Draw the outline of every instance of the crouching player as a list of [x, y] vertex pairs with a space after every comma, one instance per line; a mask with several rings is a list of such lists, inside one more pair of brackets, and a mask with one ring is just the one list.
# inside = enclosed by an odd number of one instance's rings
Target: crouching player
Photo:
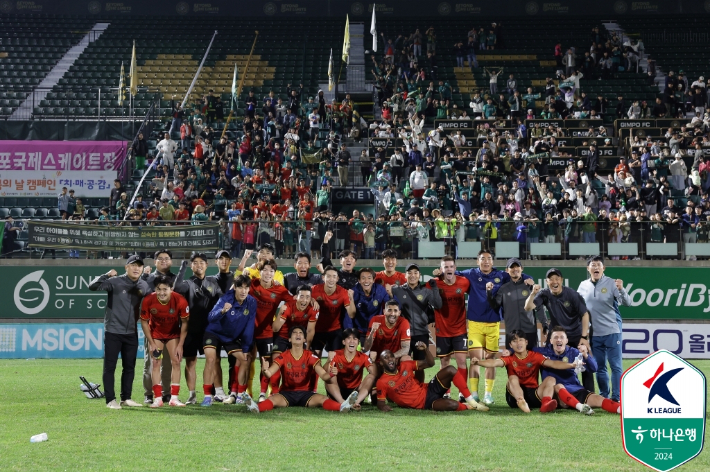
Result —
[[[426, 384], [422, 383], [415, 378], [414, 372], [424, 370], [435, 365], [435, 359], [425, 342], [418, 341], [415, 346], [417, 350], [424, 351], [425, 359], [421, 361], [414, 361], [408, 356], [404, 356], [398, 363], [393, 353], [388, 350], [382, 352], [379, 357], [379, 362], [383, 370], [383, 374], [377, 382], [377, 406], [379, 410], [386, 412], [392, 410], [384, 401], [390, 400], [402, 408], [425, 409], [437, 411], [461, 411], [471, 409], [487, 411], [488, 407], [482, 404], [476, 403], [466, 387], [466, 378], [453, 366], [448, 366], [442, 369]], [[462, 391], [466, 391], [467, 401], [463, 403], [443, 397], [452, 383]]]
[[208, 324], [205, 330], [204, 339], [204, 350], [206, 360], [203, 377], [204, 399], [201, 405], [206, 407], [212, 404], [211, 386], [218, 367], [218, 353], [223, 349], [231, 356], [235, 356], [239, 363], [239, 370], [237, 376], [237, 397], [230, 395], [224, 403], [240, 402], [240, 397], [246, 391], [250, 359], [250, 352], [254, 343], [254, 333], [257, 304], [256, 300], [249, 294], [252, 279], [245, 275], [240, 275], [234, 279], [233, 288], [220, 298], [208, 315]]
[[324, 382], [328, 382], [331, 377], [320, 364], [320, 359], [310, 351], [304, 349], [305, 335], [304, 328], [298, 325], [294, 325], [289, 334], [291, 348], [277, 356], [271, 365], [265, 359], [263, 365], [263, 374], [270, 379], [277, 371], [281, 371], [282, 385], [278, 394], [272, 395], [262, 402], [256, 403], [248, 393], [244, 393], [243, 398], [248, 410], [257, 413], [271, 410], [275, 408], [300, 407], [316, 408], [321, 407], [326, 410], [333, 411], [343, 411], [350, 410], [355, 403], [358, 393], [354, 391], [343, 403], [339, 403], [323, 395], [315, 393], [309, 388], [313, 376], [318, 375]]
[[140, 315], [141, 324], [152, 360], [152, 387], [155, 399], [151, 405], [152, 409], [163, 406], [160, 369], [162, 362], [163, 351], [166, 349], [171, 361], [171, 393], [170, 406], [186, 406], [178, 400], [181, 373], [180, 368], [183, 352], [183, 347], [187, 333], [189, 309], [186, 299], [177, 293], [172, 291], [170, 280], [165, 276], [159, 275], [154, 278], [155, 292], [148, 295], [142, 300]]
[[[574, 408], [586, 415], [591, 415], [595, 412], [591, 407], [600, 407], [610, 413], [620, 413], [620, 404], [585, 389], [581, 384], [576, 373], [573, 369], [562, 370], [552, 369], [543, 366], [541, 373], [543, 380], [549, 377], [554, 378], [556, 383], [554, 387], [557, 397], [563, 402], [563, 408], [567, 407]], [[550, 345], [535, 350], [551, 360], [566, 362], [576, 358], [581, 353], [584, 359], [584, 365], [588, 371], [597, 372], [597, 364], [593, 356], [589, 355], [586, 345], [580, 345], [579, 350], [567, 345], [568, 339], [564, 328], [556, 326], [551, 330]]]
[[557, 407], [557, 401], [552, 398], [554, 391], [555, 381], [553, 377], [548, 377], [538, 384], [538, 376], [541, 367], [546, 367], [563, 370], [575, 368], [576, 364], [552, 360], [537, 352], [527, 350], [527, 340], [522, 330], [513, 330], [508, 335], [509, 347], [513, 350], [513, 354], [509, 356], [504, 356], [499, 359], [480, 360], [475, 357], [471, 359], [471, 365], [479, 365], [485, 367], [506, 367], [508, 375], [508, 381], [506, 385], [506, 401], [511, 408], [519, 408], [526, 413], [530, 413], [530, 407], [539, 408], [541, 413], [553, 412]]
[[[329, 374], [331, 375], [331, 380], [325, 384], [329, 397], [342, 404], [353, 392], [357, 395], [353, 408], [359, 410], [362, 402], [369, 394], [375, 382], [375, 369], [370, 358], [364, 353], [357, 351], [359, 340], [359, 332], [355, 329], [350, 328], [343, 331], [343, 349], [337, 350], [330, 364]], [[363, 380], [364, 370], [369, 371]]]

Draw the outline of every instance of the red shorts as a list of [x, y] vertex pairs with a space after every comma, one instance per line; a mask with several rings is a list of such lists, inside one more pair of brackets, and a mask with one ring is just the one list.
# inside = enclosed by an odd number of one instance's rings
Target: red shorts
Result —
[[425, 192], [425, 189], [412, 189], [412, 193], [415, 198], [420, 199], [422, 198]]

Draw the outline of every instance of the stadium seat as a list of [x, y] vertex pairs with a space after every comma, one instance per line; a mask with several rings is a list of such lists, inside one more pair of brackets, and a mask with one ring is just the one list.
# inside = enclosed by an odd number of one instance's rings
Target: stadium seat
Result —
[[14, 218], [21, 218], [22, 214], [22, 209], [20, 208], [12, 208], [10, 211], [10, 216], [12, 216]]
[[7, 208], [0, 208], [0, 219], [4, 219], [3, 220], [9, 216], [10, 212], [11, 211]]
[[22, 218], [28, 218], [30, 219], [35, 217], [36, 212], [35, 208], [27, 207], [29, 208], [24, 208], [22, 211]]
[[52, 219], [61, 218], [61, 214], [58, 208], [50, 208], [48, 214], [48, 218], [54, 218]]
[[35, 218], [39, 219], [43, 219], [48, 217], [49, 211], [47, 208], [37, 208], [36, 212], [35, 213]]

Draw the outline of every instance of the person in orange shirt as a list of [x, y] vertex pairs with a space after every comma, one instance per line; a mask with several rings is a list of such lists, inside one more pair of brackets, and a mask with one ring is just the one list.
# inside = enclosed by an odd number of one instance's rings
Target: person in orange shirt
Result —
[[382, 252], [384, 270], [376, 273], [375, 282], [384, 286], [387, 285], [404, 285], [408, 282], [404, 273], [396, 271], [397, 261], [397, 254], [395, 250], [392, 249], [388, 249]]
[[188, 211], [186, 208], [186, 204], [183, 200], [179, 204], [179, 208], [175, 211], [174, 216], [175, 220], [178, 221], [185, 221], [189, 220], [189, 216], [190, 216]]
[[618, 174], [622, 171], [627, 174], [630, 172], [629, 166], [627, 165], [626, 160], [623, 156], [620, 160], [619, 164], [616, 165], [615, 169], [615, 173]]

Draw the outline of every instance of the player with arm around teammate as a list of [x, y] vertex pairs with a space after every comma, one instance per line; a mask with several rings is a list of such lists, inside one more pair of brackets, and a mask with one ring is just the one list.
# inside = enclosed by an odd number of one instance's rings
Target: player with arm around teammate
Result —
[[[335, 351], [335, 355], [330, 363], [329, 372], [332, 379], [325, 384], [329, 397], [341, 404], [354, 392], [358, 394], [352, 409], [359, 410], [362, 402], [369, 394], [375, 382], [375, 368], [369, 356], [357, 350], [359, 339], [359, 334], [357, 330], [350, 328], [343, 331], [343, 349]], [[363, 378], [363, 371], [367, 371], [367, 375]]]

